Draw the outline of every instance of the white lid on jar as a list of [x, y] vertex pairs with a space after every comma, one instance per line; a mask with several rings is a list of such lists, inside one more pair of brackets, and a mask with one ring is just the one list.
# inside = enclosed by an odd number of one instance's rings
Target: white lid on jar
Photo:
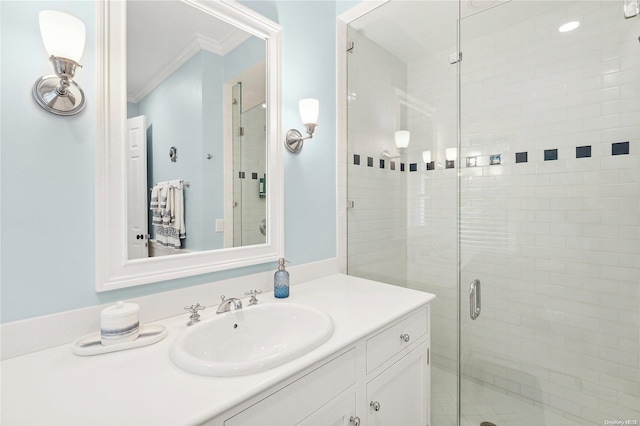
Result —
[[139, 306], [134, 303], [127, 303], [120, 301], [113, 305], [108, 307], [102, 310], [101, 315], [101, 320], [108, 320], [124, 318], [135, 316], [139, 315]]

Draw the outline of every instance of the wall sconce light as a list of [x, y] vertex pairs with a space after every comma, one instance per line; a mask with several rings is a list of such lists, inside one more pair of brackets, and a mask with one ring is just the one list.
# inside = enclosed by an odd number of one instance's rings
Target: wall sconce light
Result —
[[410, 131], [406, 130], [399, 130], [394, 133], [394, 138], [396, 147], [399, 149], [405, 149], [408, 147], [410, 140]]
[[50, 56], [49, 60], [53, 65], [55, 75], [47, 75], [39, 78], [35, 83], [33, 89], [33, 96], [40, 106], [49, 112], [59, 115], [74, 115], [80, 112], [85, 106], [85, 98], [83, 90], [73, 79], [77, 67], [82, 65], [78, 64], [84, 49], [86, 34], [85, 23], [72, 16], [58, 11], [46, 10], [39, 13], [39, 22], [41, 35], [46, 49]]
[[289, 130], [286, 135], [285, 145], [288, 150], [293, 153], [297, 153], [302, 149], [304, 140], [312, 138], [316, 126], [319, 113], [319, 100], [310, 98], [308, 99], [303, 99], [299, 101], [299, 109], [300, 115], [306, 130], [307, 136], [304, 138], [298, 130], [294, 129]]
[[457, 148], [448, 148], [445, 150], [446, 162], [446, 166], [445, 166], [447, 169], [456, 167], [455, 166], [455, 160], [457, 156]]
[[640, 14], [640, 1], [636, 0], [624, 0], [624, 15], [626, 19], [634, 17]]
[[381, 155], [384, 157], [391, 159], [398, 158], [402, 155], [408, 146], [410, 141], [410, 131], [404, 130], [394, 131], [394, 140], [396, 147], [398, 150], [398, 155], [392, 156], [388, 150], [384, 150]]
[[426, 170], [434, 170], [435, 168], [435, 164], [433, 160], [432, 162], [431, 151], [423, 151], [422, 156], [423, 156], [423, 160], [426, 165]]

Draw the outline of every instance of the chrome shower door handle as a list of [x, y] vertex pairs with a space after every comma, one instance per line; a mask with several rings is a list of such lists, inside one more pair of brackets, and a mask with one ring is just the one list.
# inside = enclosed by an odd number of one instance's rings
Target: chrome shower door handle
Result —
[[481, 309], [481, 284], [479, 279], [474, 279], [470, 284], [469, 292], [470, 298], [470, 317], [473, 321], [480, 315]]

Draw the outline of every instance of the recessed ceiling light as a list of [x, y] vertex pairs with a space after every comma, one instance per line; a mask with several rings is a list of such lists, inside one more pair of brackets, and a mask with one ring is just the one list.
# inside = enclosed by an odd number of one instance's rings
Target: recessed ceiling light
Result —
[[579, 27], [580, 23], [577, 21], [574, 21], [566, 23], [559, 27], [559, 32], [568, 32], [573, 30]]

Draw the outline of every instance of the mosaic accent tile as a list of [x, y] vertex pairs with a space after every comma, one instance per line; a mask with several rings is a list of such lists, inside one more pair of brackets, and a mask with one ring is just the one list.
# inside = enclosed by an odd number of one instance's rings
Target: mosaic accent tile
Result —
[[576, 158], [586, 158], [591, 157], [591, 146], [579, 146], [581, 147], [576, 147]]
[[549, 150], [544, 150], [544, 161], [550, 161], [557, 160], [558, 158], [558, 150], [556, 149], [547, 149]]
[[528, 162], [528, 152], [517, 152], [515, 155], [515, 162], [518, 163], [524, 163]]
[[612, 155], [628, 155], [629, 153], [629, 141], [625, 142], [612, 143]]

